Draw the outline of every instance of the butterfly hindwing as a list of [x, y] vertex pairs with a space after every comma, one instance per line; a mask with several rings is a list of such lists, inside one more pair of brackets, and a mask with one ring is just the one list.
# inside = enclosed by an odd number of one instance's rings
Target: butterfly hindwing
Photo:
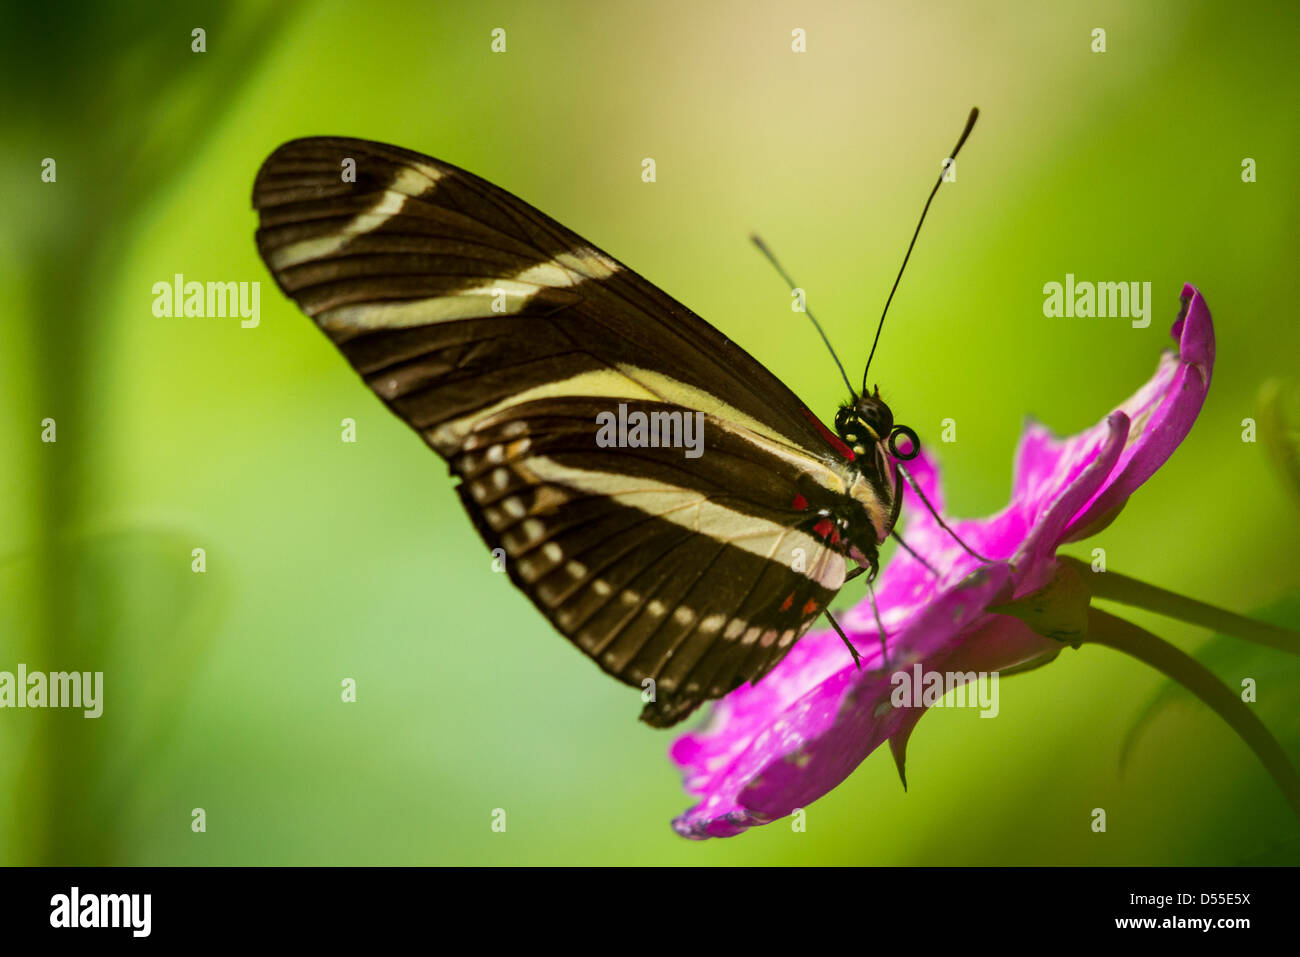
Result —
[[[380, 398], [452, 465], [462, 500], [489, 546], [504, 549], [510, 577], [560, 631], [609, 673], [632, 685], [655, 681], [645, 720], [663, 726], [769, 670], [819, 615], [844, 581], [846, 560], [818, 512], [846, 496], [843, 448], [776, 377], [722, 334], [630, 270], [524, 202], [463, 170], [412, 152], [362, 140], [317, 138], [287, 142], [265, 162], [254, 187], [259, 249], [279, 284], [327, 334]], [[598, 416], [618, 408], [700, 424], [704, 453], [690, 458], [681, 447], [601, 447], [596, 442]], [[343, 178], [349, 159], [355, 163], [355, 182]]]
[[[718, 697], [766, 672], [813, 623], [844, 581], [845, 559], [808, 528], [807, 512], [760, 503], [751, 488], [733, 494], [721, 483], [761, 451], [714, 421], [705, 420], [707, 456], [687, 460], [678, 449], [594, 449], [591, 434], [600, 400], [569, 398], [527, 402], [498, 415], [473, 433], [451, 466], [463, 480], [460, 496], [490, 547], [503, 549], [511, 578], [555, 625], [609, 673], [637, 687], [653, 678], [655, 699], [644, 711], [651, 724], [668, 723], [703, 699]], [[628, 413], [658, 411], [685, 417], [690, 411], [649, 403], [634, 405]], [[780, 482], [765, 476], [772, 495]], [[707, 458], [710, 469], [696, 467]]]

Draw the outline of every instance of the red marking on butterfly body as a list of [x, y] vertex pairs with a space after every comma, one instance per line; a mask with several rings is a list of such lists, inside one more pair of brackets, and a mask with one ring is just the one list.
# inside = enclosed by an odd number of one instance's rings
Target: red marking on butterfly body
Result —
[[815, 525], [813, 529], [814, 533], [820, 537], [829, 541], [833, 544], [839, 544], [840, 540], [839, 528], [835, 526], [829, 518], [824, 518]]
[[813, 527], [813, 532], [820, 537], [834, 545], [838, 545], [841, 539], [839, 529], [832, 522], [830, 518], [824, 518]]

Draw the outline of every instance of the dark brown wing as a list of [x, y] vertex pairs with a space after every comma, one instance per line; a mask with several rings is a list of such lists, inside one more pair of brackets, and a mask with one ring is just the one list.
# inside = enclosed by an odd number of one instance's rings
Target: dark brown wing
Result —
[[[762, 505], [761, 498], [792, 497], [809, 480], [743, 435], [712, 419], [704, 418], [704, 455], [692, 460], [675, 448], [595, 448], [593, 423], [602, 410], [599, 399], [570, 397], [515, 405], [479, 425], [452, 460], [453, 470], [464, 479], [459, 494], [490, 547], [504, 549], [509, 575], [556, 627], [610, 674], [654, 693], [642, 716], [655, 726], [674, 723], [705, 699], [715, 698], [768, 672], [819, 616], [845, 580], [845, 558], [816, 533], [808, 511]], [[628, 414], [690, 411], [657, 403], [629, 403]], [[755, 480], [746, 486], [735, 479], [741, 474]]]
[[[257, 175], [253, 200], [260, 217], [257, 245], [281, 288], [326, 332], [378, 396], [462, 476], [461, 497], [489, 545], [505, 549], [511, 578], [558, 628], [603, 668], [631, 685], [654, 679], [656, 698], [643, 715], [653, 724], [670, 724], [698, 705], [766, 672], [818, 616], [843, 581], [845, 561], [816, 515], [846, 496], [844, 449], [778, 379], [721, 333], [626, 267], [516, 197], [456, 167], [395, 147], [354, 139], [316, 138], [289, 142], [274, 152]], [[597, 416], [625, 411], [700, 416], [704, 430], [703, 455], [689, 458], [680, 447], [602, 447], [597, 441]]]

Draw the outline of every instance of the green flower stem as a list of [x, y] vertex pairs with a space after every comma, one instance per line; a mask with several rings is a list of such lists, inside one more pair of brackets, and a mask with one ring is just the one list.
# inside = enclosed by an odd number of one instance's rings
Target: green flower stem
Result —
[[1238, 695], [1195, 659], [1150, 632], [1099, 609], [1090, 608], [1088, 614], [1088, 631], [1085, 642], [1113, 648], [1144, 662], [1177, 682], [1195, 695], [1225, 721], [1257, 755], [1282, 792], [1296, 816], [1300, 819], [1300, 776], [1277, 741], [1253, 712]]
[[1064, 559], [1076, 565], [1081, 573], [1087, 572], [1085, 577], [1092, 596], [1146, 609], [1166, 616], [1292, 654], [1300, 655], [1300, 632], [1245, 617], [1114, 572], [1092, 573], [1087, 564], [1074, 559]]

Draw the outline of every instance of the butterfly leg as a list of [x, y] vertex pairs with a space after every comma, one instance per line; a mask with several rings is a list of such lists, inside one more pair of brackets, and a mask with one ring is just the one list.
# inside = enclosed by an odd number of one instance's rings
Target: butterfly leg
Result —
[[888, 657], [887, 636], [878, 608], [873, 589], [870, 582], [868, 581], [867, 588], [870, 601], [878, 631], [878, 638], [880, 643], [882, 656], [881, 660], [883, 668], [888, 666]]
[[870, 554], [864, 554], [855, 548], [849, 555], [858, 563], [846, 575], [844, 580], [845, 584], [864, 573], [868, 574], [867, 583], [873, 582], [879, 573], [880, 568], [876, 551], [872, 549]]
[[[882, 665], [888, 665], [888, 654], [886, 641], [887, 637], [884, 627], [881, 621], [872, 585], [879, 571], [879, 566], [874, 560], [870, 560], [870, 565], [859, 565], [847, 574], [845, 579], [846, 583], [862, 574], [867, 573], [866, 584], [876, 623], [882, 652]], [[848, 641], [841, 632], [842, 640]]]
[[936, 577], [941, 577], [940, 573], [931, 565], [918, 553], [908, 545], [896, 531], [891, 531], [891, 536], [897, 540], [899, 545]]
[[861, 659], [860, 655], [852, 643], [828, 609], [826, 609], [824, 613], [852, 656], [856, 669], [861, 671]]
[[933, 507], [918, 484], [906, 469], [896, 466], [939, 525], [943, 529], [970, 555], [986, 565], [992, 561], [972, 549], [947, 525], [939, 514]]
[[[878, 635], [882, 652], [882, 665], [888, 665], [887, 636], [881, 619], [871, 584], [874, 574], [869, 577], [867, 584], [869, 596], [878, 631]], [[852, 656], [857, 670], [861, 670], [861, 658], [859, 653], [836, 620], [827, 608], [824, 613]], [[854, 574], [848, 577], [856, 577]]]

